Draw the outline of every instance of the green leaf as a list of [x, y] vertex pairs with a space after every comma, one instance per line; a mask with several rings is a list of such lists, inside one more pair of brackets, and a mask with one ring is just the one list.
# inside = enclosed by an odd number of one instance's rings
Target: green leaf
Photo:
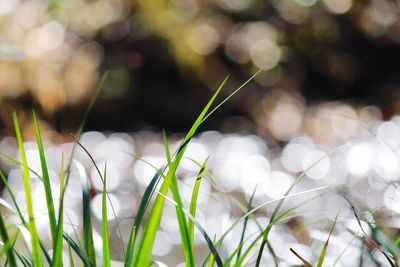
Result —
[[103, 184], [102, 201], [102, 231], [103, 259], [103, 266], [106, 267], [111, 267], [110, 253], [109, 244], [108, 229], [107, 208], [107, 195], [106, 178], [107, 180], [106, 172], [107, 168], [105, 167], [108, 165], [105, 165], [104, 174]]
[[32, 254], [34, 265], [35, 267], [39, 267], [43, 266], [41, 257], [39, 239], [34, 216], [32, 201], [32, 197], [31, 193], [29, 172], [28, 165], [26, 158], [25, 151], [23, 144], [22, 134], [21, 133], [18, 120], [16, 113], [13, 113], [13, 118], [16, 135], [17, 141], [18, 146], [21, 157], [22, 163], [22, 170], [24, 187], [26, 200], [26, 204], [28, 213], [29, 221], [29, 230], [31, 235], [32, 249]]

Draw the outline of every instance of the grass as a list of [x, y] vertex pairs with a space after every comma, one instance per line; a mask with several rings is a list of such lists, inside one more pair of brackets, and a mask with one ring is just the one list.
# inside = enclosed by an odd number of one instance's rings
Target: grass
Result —
[[[188, 211], [186, 210], [178, 187], [177, 172], [189, 143], [205, 120], [254, 78], [254, 76], [212, 108], [220, 92], [227, 82], [227, 77], [220, 85], [195, 121], [176, 151], [171, 153], [167, 136], [163, 133], [165, 153], [165, 163], [159, 168], [155, 167], [155, 174], [143, 194], [131, 227], [128, 244], [125, 249], [121, 241], [125, 267], [134, 267], [149, 266], [155, 263], [152, 253], [166, 202], [174, 205], [182, 246], [182, 252], [186, 266], [195, 267], [200, 261], [205, 266], [263, 266], [262, 260], [264, 253], [269, 253], [274, 260], [270, 263], [279, 267], [279, 260], [270, 241], [270, 232], [273, 227], [294, 217], [298, 208], [307, 205], [303, 203], [298, 207], [282, 210], [287, 199], [319, 191], [336, 190], [325, 186], [294, 193], [292, 191], [297, 183], [305, 176], [306, 171], [300, 175], [280, 198], [262, 203], [254, 207], [252, 203], [256, 188], [247, 205], [242, 207], [243, 215], [234, 221], [223, 234], [208, 233], [196, 218], [199, 193], [203, 176], [212, 176], [207, 168], [208, 158], [202, 164], [190, 159], [200, 167], [193, 187]], [[82, 187], [82, 215], [83, 221], [82, 234], [72, 236], [65, 231], [64, 206], [65, 194], [70, 175], [70, 169], [74, 164], [73, 153], [66, 166], [62, 155], [59, 182], [59, 200], [55, 198], [51, 186], [44, 145], [41, 137], [40, 126], [33, 111], [33, 120], [41, 167], [41, 173], [35, 173], [29, 168], [22, 136], [17, 115], [13, 114], [14, 125], [21, 162], [1, 152], [0, 156], [20, 167], [22, 173], [28, 218], [26, 218], [5, 175], [0, 171], [0, 177], [13, 203], [14, 208], [0, 197], [0, 204], [3, 208], [0, 218], [0, 232], [1, 242], [0, 257], [2, 266], [25, 266], [62, 266], [66, 262], [71, 266], [93, 267], [98, 265], [111, 267], [112, 250], [109, 239], [108, 208], [108, 201], [115, 216], [115, 212], [107, 191], [107, 163], [102, 173], [99, 169], [90, 153], [79, 141], [85, 122], [106, 78], [104, 75], [90, 104], [82, 122], [75, 136], [75, 143], [85, 151], [92, 161], [103, 183], [101, 199], [102, 214], [101, 223], [102, 248], [101, 255], [95, 253], [93, 224], [90, 214], [90, 202], [91, 198], [88, 181], [86, 175], [80, 175]], [[361, 223], [361, 219], [350, 200], [347, 199], [363, 234], [360, 238], [364, 245], [365, 255], [372, 255], [370, 249], [376, 249], [382, 253], [391, 266], [397, 266], [398, 241], [386, 237], [378, 227], [371, 224], [367, 226], [380, 235], [368, 236]], [[39, 177], [45, 193], [46, 204], [50, 233], [50, 243], [39, 236], [36, 224], [34, 206], [31, 191], [31, 174]], [[338, 222], [336, 218], [315, 262], [318, 267], [323, 266], [328, 253], [331, 236]], [[241, 225], [240, 238], [232, 252], [226, 253], [221, 248], [228, 235]], [[195, 247], [195, 228], [199, 231], [209, 250], [209, 256], [199, 260]], [[271, 205], [276, 205], [266, 224], [262, 226], [253, 216], [262, 209]], [[295, 249], [287, 247], [305, 266], [314, 266]], [[248, 229], [251, 220], [257, 225], [259, 231], [249, 236]], [[14, 225], [7, 220], [8, 213], [19, 217], [19, 225]], [[17, 241], [22, 238], [27, 242], [24, 247]], [[83, 167], [76, 164], [78, 172], [84, 173]], [[121, 239], [121, 233], [117, 224], [119, 234], [118, 238]], [[330, 152], [335, 153], [340, 147]], [[167, 195], [170, 191], [172, 198]], [[138, 231], [142, 226], [143, 232]], [[67, 247], [67, 254], [63, 249]]]

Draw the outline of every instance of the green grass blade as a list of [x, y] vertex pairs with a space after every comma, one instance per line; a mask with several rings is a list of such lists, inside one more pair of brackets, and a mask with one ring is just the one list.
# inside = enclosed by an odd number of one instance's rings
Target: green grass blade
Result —
[[[197, 202], [201, 181], [208, 161], [208, 157], [201, 167], [201, 168], [196, 178], [195, 184], [193, 188], [191, 200], [190, 205], [190, 213], [195, 219], [196, 212]], [[194, 225], [193, 221], [189, 220], [188, 225], [188, 227], [190, 239], [192, 249], [194, 252]]]
[[19, 251], [17, 250], [15, 250], [15, 253], [20, 261], [24, 267], [33, 267], [32, 263], [30, 262], [28, 258]]
[[[242, 231], [240, 240], [239, 245], [240, 248], [239, 249], [237, 255], [237, 261], [238, 261], [241, 255], [241, 252], [242, 244], [244, 240], [246, 230], [247, 226], [248, 220], [250, 216], [249, 216], [245, 218]], [[248, 210], [249, 212], [252, 208], [252, 203], [256, 190], [256, 188], [255, 188], [252, 194], [248, 204]]]
[[317, 263], [317, 267], [322, 267], [324, 261], [328, 246], [330, 238], [335, 227], [337, 222], [338, 214], [339, 216], [339, 210], [336, 216], [334, 223], [330, 231], [327, 239], [322, 249]]
[[[83, 229], [83, 244], [85, 251], [85, 255], [87, 255], [90, 260], [91, 265], [87, 265], [86, 261], [84, 262], [86, 267], [89, 266], [96, 266], [95, 251], [93, 241], [92, 228], [92, 224], [90, 214], [90, 203], [89, 186], [88, 181], [85, 170], [81, 164], [77, 163], [76, 166], [81, 180], [82, 190], [82, 195]], [[74, 246], [71, 247], [74, 248]]]
[[60, 192], [59, 190], [60, 198], [59, 205], [58, 222], [56, 230], [55, 240], [54, 242], [53, 261], [52, 266], [60, 266], [62, 267], [63, 261], [62, 262], [63, 250], [63, 238], [64, 210], [63, 208], [64, 200], [64, 154], [62, 154], [61, 164], [60, 177]]
[[84, 266], [94, 267], [95, 265], [92, 264], [84, 249], [80, 249], [82, 248], [68, 235], [69, 234], [63, 233], [63, 237], [64, 239], [76, 254], [81, 260], [83, 262]]
[[[193, 247], [191, 245], [191, 241], [188, 228], [188, 224], [185, 215], [182, 210], [183, 210], [183, 204], [180, 195], [177, 182], [175, 174], [172, 179], [171, 188], [171, 192], [173, 196], [174, 200], [177, 204], [176, 209], [176, 214], [178, 222], [182, 243], [183, 250], [185, 258], [186, 266], [190, 266], [194, 267], [195, 263]], [[163, 133], [163, 137], [168, 165], [172, 164], [171, 163], [171, 158], [167, 139], [164, 130]]]
[[181, 206], [180, 206], [173, 200], [159, 192], [159, 195], [175, 205], [175, 206], [180, 208], [181, 209], [183, 213], [185, 213], [189, 220], [193, 221], [196, 227], [200, 232], [203, 236], [209, 248], [209, 249], [213, 255], [216, 263], [218, 267], [222, 267], [223, 266], [221, 257], [220, 256], [213, 241], [210, 238], [205, 230], [195, 218], [187, 211]]
[[26, 158], [25, 151], [23, 144], [22, 134], [21, 133], [18, 120], [16, 113], [13, 113], [13, 118], [16, 135], [18, 147], [20, 152], [22, 163], [22, 170], [24, 187], [26, 200], [26, 204], [28, 213], [29, 221], [29, 229], [31, 234], [32, 248], [32, 254], [33, 260], [35, 267], [39, 267], [43, 266], [41, 257], [39, 239], [35, 221], [32, 202], [32, 198], [30, 186], [30, 181], [28, 165]]
[[[208, 267], [213, 267], [215, 263], [215, 258], [213, 254], [211, 254], [211, 255], [208, 262]], [[216, 242], [216, 234], [214, 234], [214, 236], [213, 241], [215, 247], [216, 243], [215, 245]]]
[[[151, 210], [149, 219], [146, 224], [143, 231], [141, 238], [139, 242], [138, 248], [133, 266], [145, 266], [149, 263], [154, 242], [156, 234], [159, 224], [161, 220], [162, 212], [165, 200], [162, 196], [158, 195], [153, 206]], [[216, 91], [195, 122], [184, 139], [182, 143], [170, 165], [167, 173], [160, 190], [161, 194], [166, 194], [171, 185], [174, 176], [178, 166], [182, 158], [188, 143], [197, 130], [207, 113], [210, 107], [227, 80], [226, 78], [220, 86]]]
[[107, 195], [106, 178], [107, 180], [106, 172], [107, 168], [105, 167], [108, 165], [105, 165], [104, 174], [103, 186], [102, 199], [102, 235], [103, 255], [103, 267], [111, 267], [110, 253], [109, 244], [108, 229], [107, 208]]
[[9, 266], [15, 267], [17, 266], [15, 257], [14, 255], [12, 243], [10, 241], [6, 227], [2, 216], [0, 212], [0, 235], [4, 245], [4, 247], [6, 251], [7, 257], [7, 262], [11, 265]]
[[74, 259], [73, 256], [71, 247], [68, 243], [68, 251], [69, 261], [70, 267], [75, 267]]
[[134, 248], [136, 241], [138, 231], [144, 216], [145, 212], [158, 184], [163, 173], [166, 168], [166, 164], [157, 170], [145, 191], [141, 199], [141, 204], [140, 202], [139, 208], [136, 214], [133, 225], [131, 231], [127, 249], [126, 254], [125, 262], [124, 267], [131, 266], [133, 263]]
[[36, 115], [34, 111], [32, 111], [35, 130], [36, 140], [38, 147], [40, 160], [41, 164], [43, 183], [45, 194], [48, 214], [50, 227], [51, 239], [54, 245], [56, 230], [56, 218], [51, 187], [49, 175], [43, 145], [39, 127], [37, 120]]

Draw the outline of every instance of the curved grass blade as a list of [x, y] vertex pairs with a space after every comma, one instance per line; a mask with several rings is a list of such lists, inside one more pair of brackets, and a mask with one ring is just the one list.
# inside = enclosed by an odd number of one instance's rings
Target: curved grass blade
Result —
[[[93, 241], [92, 228], [92, 224], [90, 214], [90, 203], [89, 186], [88, 181], [85, 170], [80, 163], [73, 160], [75, 164], [79, 174], [81, 180], [82, 190], [82, 196], [83, 218], [83, 245], [85, 250], [85, 254], [87, 255], [90, 260], [90, 264], [88, 265], [86, 261], [84, 266], [91, 266], [91, 265], [96, 266], [95, 251]], [[71, 247], [74, 248], [74, 246]]]
[[103, 256], [103, 266], [106, 267], [111, 267], [110, 258], [109, 240], [108, 233], [108, 229], [107, 208], [107, 192], [106, 181], [107, 177], [106, 175], [107, 165], [105, 165], [104, 174], [103, 186], [102, 199], [102, 226]]
[[[208, 267], [213, 267], [215, 263], [215, 259], [214, 254], [211, 254], [210, 258], [209, 259]], [[213, 243], [215, 247], [216, 239], [216, 234], [214, 234]]]
[[52, 266], [60, 266], [62, 267], [63, 263], [62, 259], [63, 253], [63, 248], [62, 250], [63, 244], [63, 238], [64, 210], [63, 208], [64, 204], [64, 154], [62, 154], [61, 162], [60, 179], [60, 188], [59, 192], [60, 196], [58, 216], [58, 223], [57, 225], [55, 239], [54, 244], [53, 259]]
[[0, 212], [0, 235], [2, 240], [4, 244], [4, 247], [6, 251], [7, 257], [7, 262], [9, 262], [10, 266], [15, 267], [17, 266], [15, 258], [13, 251], [13, 247], [11, 242], [10, 241], [6, 227], [2, 216]]
[[[294, 197], [305, 194], [329, 188], [329, 186], [324, 186], [320, 187], [304, 191], [286, 195], [286, 196], [269, 201], [263, 203], [254, 208], [246, 213], [241, 217], [231, 224], [231, 225], [222, 235], [217, 242], [216, 245], [220, 245], [225, 238], [239, 223], [240, 222], [250, 215], [264, 207], [265, 207], [274, 203], [279, 202], [283, 199], [293, 198]], [[265, 232], [266, 231], [262, 232], [265, 233]]]
[[[196, 178], [195, 184], [193, 188], [191, 200], [190, 205], [190, 213], [195, 219], [196, 212], [197, 202], [201, 181], [205, 171], [208, 160], [208, 157], [203, 164]], [[189, 220], [188, 225], [189, 234], [191, 243], [192, 250], [194, 251], [194, 225], [193, 221]]]
[[[75, 140], [76, 143], [83, 149], [90, 159], [94, 166], [102, 182], [104, 182], [104, 178], [99, 169], [96, 162], [88, 150], [80, 143], [78, 139], [73, 136]], [[116, 227], [118, 232], [121, 248], [125, 256], [124, 246], [122, 240], [122, 233], [120, 229], [118, 220], [116, 220]], [[117, 217], [114, 206], [108, 194], [106, 192], [106, 195], [109, 201], [111, 208], [113, 214], [116, 219]]]
[[392, 267], [393, 267], [397, 266], [395, 262], [393, 262], [391, 258], [389, 256], [374, 240], [370, 238], [364, 230], [362, 226], [360, 218], [353, 205], [351, 205], [352, 210], [354, 215], [361, 230], [365, 238], [376, 248], [382, 253]]
[[203, 236], [210, 250], [214, 257], [216, 263], [218, 267], [222, 267], [223, 265], [221, 258], [213, 242], [208, 235], [204, 229], [192, 215], [181, 206], [180, 206], [173, 200], [168, 197], [169, 196], [164, 195], [160, 192], [158, 192], [159, 196], [163, 197], [170, 202], [181, 209], [183, 213], [185, 213], [188, 218], [192, 221]]
[[36, 115], [34, 111], [32, 111], [33, 119], [35, 130], [36, 140], [38, 148], [41, 165], [43, 182], [47, 207], [47, 210], [49, 219], [51, 238], [53, 245], [55, 241], [56, 229], [56, 218], [51, 187], [49, 175], [43, 145], [39, 127], [37, 120]]
[[13, 118], [16, 135], [17, 141], [18, 146], [21, 157], [22, 162], [22, 166], [23, 180], [26, 200], [26, 204], [28, 213], [29, 221], [29, 229], [31, 234], [32, 240], [32, 252], [33, 260], [35, 267], [39, 267], [43, 266], [42, 261], [42, 256], [41, 258], [39, 239], [35, 221], [33, 209], [31, 192], [30, 185], [30, 181], [28, 165], [26, 158], [25, 151], [23, 144], [22, 134], [21, 133], [18, 120], [16, 113], [13, 113]]
[[[191, 244], [191, 240], [189, 232], [188, 225], [185, 215], [182, 210], [183, 206], [178, 187], [176, 176], [174, 175], [172, 179], [171, 188], [171, 192], [173, 196], [174, 200], [177, 204], [176, 209], [176, 213], [182, 242], [183, 250], [185, 258], [186, 266], [190, 266], [194, 267], [195, 265], [194, 252], [193, 248]], [[171, 163], [171, 157], [167, 138], [164, 130], [163, 133], [163, 140], [165, 148], [166, 157], [167, 157], [168, 165], [172, 164]]]
[[63, 234], [63, 238], [74, 251], [78, 256], [81, 260], [83, 262], [84, 266], [94, 267], [95, 265], [92, 264], [85, 251], [80, 248], [80, 247], [68, 234], [64, 233]]
[[[151, 210], [149, 218], [145, 226], [135, 255], [136, 255], [133, 266], [144, 266], [148, 264], [150, 260], [152, 249], [159, 224], [161, 220], [162, 212], [165, 200], [164, 198], [158, 195]], [[160, 191], [162, 194], [166, 194], [171, 185], [174, 176], [189, 142], [197, 130], [215, 99], [227, 80], [227, 77], [216, 91], [198, 117], [186, 136], [185, 137], [169, 167], [169, 169], [162, 184]]]

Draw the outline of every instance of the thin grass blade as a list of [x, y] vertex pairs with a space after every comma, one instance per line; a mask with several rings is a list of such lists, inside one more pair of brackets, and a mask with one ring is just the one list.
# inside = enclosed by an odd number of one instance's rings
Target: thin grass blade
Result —
[[60, 197], [59, 205], [58, 218], [58, 223], [56, 229], [56, 233], [54, 245], [53, 257], [53, 261], [52, 266], [62, 266], [63, 264], [62, 258], [63, 254], [63, 235], [64, 213], [64, 208], [63, 210], [64, 202], [64, 168], [64, 154], [62, 154], [61, 164], [60, 177], [60, 187], [59, 191]]
[[[196, 178], [195, 184], [193, 188], [190, 205], [190, 213], [195, 219], [196, 213], [197, 202], [201, 181], [205, 171], [208, 160], [208, 157], [203, 164]], [[192, 249], [194, 250], [194, 225], [193, 221], [189, 220], [188, 225], [188, 227], [190, 239]]]
[[326, 254], [328, 246], [330, 239], [331, 236], [334, 229], [336, 225], [339, 212], [338, 212], [335, 219], [334, 223], [330, 231], [327, 239], [326, 242], [325, 242], [321, 252], [317, 263], [317, 267], [322, 267]]
[[103, 244], [102, 242], [103, 248], [103, 266], [106, 267], [111, 267], [110, 253], [109, 244], [108, 229], [107, 208], [107, 192], [106, 181], [107, 177], [106, 175], [107, 165], [105, 165], [104, 174], [102, 198], [102, 238]]
[[[210, 238], [205, 230], [195, 218], [187, 211], [181, 206], [180, 205], [180, 209], [181, 209], [183, 213], [185, 213], [189, 220], [193, 221], [196, 227], [200, 232], [203, 236], [209, 248], [215, 259], [215, 263], [216, 263], [218, 267], [222, 267], [223, 265], [222, 260], [213, 242]], [[167, 200], [173, 204], [178, 207], [178, 203], [177, 203], [172, 199], [167, 196], [162, 194], [163, 193], [158, 192], [160, 196], [164, 197]]]
[[64, 233], [63, 232], [63, 237], [64, 239], [76, 254], [81, 260], [83, 263], [85, 267], [87, 266], [91, 267], [96, 266], [92, 264], [89, 258], [86, 254], [85, 250], [80, 247], [68, 234]]
[[17, 267], [16, 261], [13, 250], [13, 246], [11, 242], [10, 241], [8, 234], [2, 215], [0, 213], [0, 235], [3, 242], [4, 243], [4, 247], [6, 251], [7, 257], [7, 262], [13, 267]]
[[126, 254], [125, 263], [125, 267], [133, 265], [133, 259], [135, 243], [136, 243], [137, 233], [141, 224], [143, 220], [144, 215], [147, 208], [163, 173], [166, 168], [166, 164], [157, 170], [156, 171], [155, 175], [154, 175], [144, 193], [141, 199], [141, 204], [140, 202], [139, 208], [136, 214], [133, 225], [131, 231], [127, 249]]
[[70, 267], [75, 267], [74, 259], [73, 256], [71, 247], [68, 243], [68, 251], [69, 261]]
[[20, 129], [18, 119], [16, 113], [13, 113], [13, 118], [16, 135], [17, 141], [18, 146], [21, 157], [22, 163], [22, 170], [24, 187], [26, 200], [26, 204], [28, 213], [29, 221], [29, 230], [31, 235], [32, 245], [32, 254], [33, 260], [35, 267], [39, 267], [43, 266], [42, 261], [42, 256], [41, 258], [39, 239], [34, 216], [30, 183], [29, 171], [24, 148], [23, 143], [22, 135]]
[[[238, 251], [237, 257], [237, 261], [238, 261], [241, 255], [241, 250], [242, 246], [241, 244], [243, 243], [247, 226], [248, 221], [249, 217], [249, 216], [245, 218], [242, 231], [240, 240], [239, 245], [240, 247]], [[255, 188], [252, 194], [248, 204], [248, 210], [249, 212], [252, 208], [252, 202], [257, 188]]]
[[[175, 174], [172, 179], [171, 187], [170, 187], [174, 200], [177, 204], [176, 209], [176, 214], [178, 222], [181, 238], [183, 250], [185, 258], [186, 266], [190, 266], [194, 267], [195, 263], [193, 247], [191, 245], [191, 241], [189, 233], [187, 221], [185, 215], [182, 210], [183, 208], [183, 204], [180, 195], [177, 182]], [[168, 165], [172, 164], [171, 163], [171, 157], [167, 138], [165, 133], [163, 130], [163, 138]]]
[[[85, 255], [87, 255], [90, 260], [90, 264], [88, 265], [86, 261], [84, 261], [85, 266], [91, 266], [96, 266], [95, 250], [94, 248], [92, 230], [92, 224], [90, 214], [90, 204], [89, 185], [85, 170], [79, 162], [74, 161], [79, 174], [81, 180], [82, 190], [82, 195], [83, 229], [83, 244], [85, 251]], [[75, 247], [71, 245], [73, 249]]]
[[41, 165], [43, 184], [44, 188], [48, 214], [50, 227], [51, 238], [53, 245], [55, 241], [56, 229], [56, 218], [53, 200], [53, 198], [48, 169], [45, 156], [42, 140], [38, 123], [35, 112], [32, 111], [35, 130], [36, 140], [38, 147], [39, 154]]

